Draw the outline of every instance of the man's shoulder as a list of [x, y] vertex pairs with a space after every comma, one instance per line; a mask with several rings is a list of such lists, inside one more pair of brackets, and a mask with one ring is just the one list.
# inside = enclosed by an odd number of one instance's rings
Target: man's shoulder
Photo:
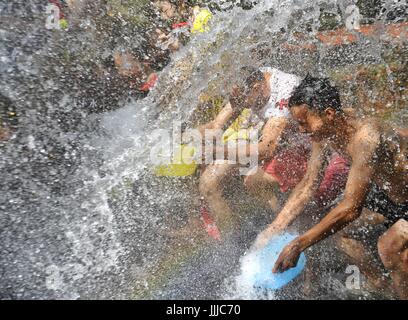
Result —
[[367, 119], [358, 120], [355, 133], [351, 141], [353, 145], [355, 151], [359, 152], [364, 151], [373, 150], [380, 144], [381, 140], [381, 127], [376, 119], [365, 118]]
[[268, 119], [264, 127], [264, 131], [271, 130], [277, 127], [278, 126], [287, 126], [289, 122], [289, 120], [287, 117], [281, 116], [273, 116], [269, 118]]
[[357, 129], [356, 134], [364, 136], [366, 134], [373, 138], [380, 136], [382, 129], [381, 123], [376, 119], [367, 117], [357, 121]]

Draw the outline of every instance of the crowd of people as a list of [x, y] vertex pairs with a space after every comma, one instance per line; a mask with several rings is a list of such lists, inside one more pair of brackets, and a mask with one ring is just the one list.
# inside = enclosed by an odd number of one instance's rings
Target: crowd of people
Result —
[[[192, 34], [204, 32], [208, 30], [207, 26], [212, 17], [211, 11], [206, 7], [196, 5], [196, 1], [178, 0], [135, 1], [135, 3], [125, 3], [113, 0], [106, 0], [98, 3], [94, 3], [86, 0], [49, 0], [50, 5], [58, 7], [61, 28], [57, 32], [61, 35], [60, 42], [66, 41], [66, 46], [61, 50], [60, 58], [68, 77], [82, 89], [79, 93], [89, 112], [101, 112], [117, 108], [126, 98], [143, 99], [156, 84], [160, 73], [170, 61], [171, 55], [188, 42]], [[89, 43], [76, 43], [80, 37], [90, 38]], [[82, 47], [82, 50], [72, 49], [74, 47]], [[82, 67], [79, 73], [78, 69], [79, 63]]]
[[[221, 146], [215, 144], [212, 155], [205, 155], [210, 161], [200, 167], [201, 218], [210, 237], [220, 242], [234, 223], [234, 213], [224, 195], [224, 190], [229, 187], [228, 178], [239, 173], [240, 164], [236, 160], [242, 155], [249, 157], [253, 147], [257, 148], [259, 164], [250, 173], [241, 178], [247, 190], [277, 213], [269, 225], [257, 237], [253, 248], [261, 249], [275, 236], [286, 230], [304, 211], [309, 202], [316, 201], [326, 213], [320, 221], [285, 247], [275, 264], [273, 272], [282, 272], [294, 267], [303, 251], [330, 236], [336, 234], [340, 248], [350, 255], [353, 261], [366, 275], [368, 280], [380, 287], [384, 284], [382, 271], [374, 266], [373, 262], [378, 257], [390, 275], [394, 291], [401, 299], [408, 299], [408, 128], [393, 128], [372, 117], [359, 118], [353, 109], [343, 105], [337, 88], [326, 78], [313, 77], [309, 75], [302, 79], [297, 75], [289, 74], [275, 68], [263, 68], [258, 70], [246, 66], [247, 77], [232, 88], [229, 101], [214, 119], [198, 128], [205, 138], [205, 130], [222, 129], [229, 133]], [[382, 224], [386, 231], [381, 235], [371, 235], [371, 241], [377, 242], [378, 256], [372, 256], [364, 243], [352, 238], [345, 230], [363, 219], [370, 220], [370, 224]], [[245, 131], [256, 127], [260, 132], [260, 140], [252, 146]], [[231, 125], [245, 113], [245, 119], [234, 129], [236, 134], [231, 134]], [[236, 233], [240, 228], [232, 228]], [[351, 249], [356, 252], [346, 252]]]
[[[226, 231], [232, 224], [234, 213], [223, 193], [228, 186], [227, 177], [239, 174], [239, 164], [230, 161], [232, 148], [238, 159], [240, 154], [249, 157], [251, 148], [256, 147], [258, 154], [258, 165], [241, 180], [248, 191], [276, 213], [270, 224], [260, 233], [255, 242], [255, 248], [262, 248], [276, 235], [284, 231], [303, 213], [308, 203], [314, 201], [327, 213], [320, 221], [285, 247], [275, 264], [273, 272], [282, 272], [295, 266], [301, 253], [329, 236], [337, 234], [340, 243], [349, 243], [349, 235], [344, 231], [365, 215], [378, 213], [381, 218], [371, 219], [372, 223], [383, 224], [386, 231], [380, 236], [372, 239], [377, 245], [378, 257], [370, 256], [363, 243], [355, 242], [359, 254], [353, 256], [354, 262], [370, 279], [383, 277], [375, 268], [369, 266], [371, 260], [379, 259], [389, 273], [395, 293], [402, 299], [408, 299], [408, 129], [391, 127], [374, 118], [358, 118], [353, 109], [342, 104], [338, 90], [329, 79], [310, 76], [302, 77], [271, 67], [256, 69], [245, 67], [246, 76], [233, 87], [228, 102], [214, 119], [197, 128], [203, 133], [211, 129], [230, 130], [232, 123], [245, 114], [244, 120], [224, 137], [225, 146], [214, 148], [211, 157], [216, 159], [213, 163], [200, 166], [199, 190], [201, 197], [201, 216], [208, 234], [217, 241], [221, 241]], [[213, 13], [207, 8], [196, 6], [186, 0], [155, 0], [149, 5], [150, 25], [140, 27], [144, 43], [131, 47], [114, 39], [108, 43], [109, 54], [99, 58], [100, 62], [88, 79], [92, 86], [83, 90], [83, 96], [98, 96], [95, 78], [102, 82], [104, 99], [110, 97], [109, 91], [122, 92], [125, 87], [142, 98], [157, 84], [160, 72], [169, 61], [170, 55], [181, 48], [193, 33], [205, 32]], [[17, 124], [16, 113], [10, 100], [1, 95], [0, 141], [8, 140]], [[64, 29], [74, 28], [74, 20], [69, 17], [83, 1], [49, 0], [53, 4], [59, 7]], [[122, 24], [121, 17], [107, 1], [106, 12], [112, 29]], [[255, 127], [262, 134], [254, 147], [248, 143], [248, 135], [241, 132]]]

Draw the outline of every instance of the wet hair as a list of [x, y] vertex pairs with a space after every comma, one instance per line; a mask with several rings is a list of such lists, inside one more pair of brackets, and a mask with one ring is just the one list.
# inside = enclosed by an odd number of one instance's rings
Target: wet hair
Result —
[[260, 82], [264, 80], [264, 75], [260, 70], [256, 70], [256, 71], [252, 73], [247, 77], [245, 81], [245, 85], [247, 88], [251, 88], [258, 82]]
[[328, 78], [317, 78], [313, 77], [308, 74], [302, 81], [294, 90], [290, 98], [288, 103], [290, 107], [305, 104], [316, 111], [321, 112], [329, 107], [333, 108], [337, 112], [343, 112], [342, 109], [340, 98], [337, 88], [334, 86], [332, 86]]

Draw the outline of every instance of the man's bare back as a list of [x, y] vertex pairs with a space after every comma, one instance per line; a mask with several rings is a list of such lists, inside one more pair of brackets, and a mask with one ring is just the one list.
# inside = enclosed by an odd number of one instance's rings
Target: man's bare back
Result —
[[[335, 140], [329, 141], [331, 147], [346, 156], [352, 161], [359, 157], [367, 157], [368, 164], [372, 165], [374, 169], [371, 178], [374, 183], [379, 187], [384, 190], [389, 197], [396, 203], [404, 203], [408, 201], [408, 137], [403, 135], [397, 130], [392, 129], [381, 124], [379, 120], [372, 118], [367, 118], [360, 121], [352, 116], [348, 116], [347, 120], [350, 126], [351, 137], [349, 141]], [[374, 150], [374, 152], [368, 152], [368, 150]]]

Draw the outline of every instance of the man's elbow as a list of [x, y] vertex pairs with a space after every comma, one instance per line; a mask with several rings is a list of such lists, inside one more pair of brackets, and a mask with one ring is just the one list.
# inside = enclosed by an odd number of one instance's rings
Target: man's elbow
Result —
[[352, 222], [357, 219], [360, 215], [360, 212], [356, 210], [352, 209], [354, 210], [347, 211], [345, 215], [344, 216], [344, 222], [347, 224]]
[[357, 219], [360, 215], [362, 210], [362, 206], [359, 204], [352, 202], [348, 201], [346, 201], [339, 204], [339, 216], [343, 223], [347, 224]]
[[258, 144], [258, 158], [260, 161], [263, 160], [269, 159], [273, 157], [275, 149], [276, 149], [276, 143], [272, 142], [266, 143], [263, 142]]

